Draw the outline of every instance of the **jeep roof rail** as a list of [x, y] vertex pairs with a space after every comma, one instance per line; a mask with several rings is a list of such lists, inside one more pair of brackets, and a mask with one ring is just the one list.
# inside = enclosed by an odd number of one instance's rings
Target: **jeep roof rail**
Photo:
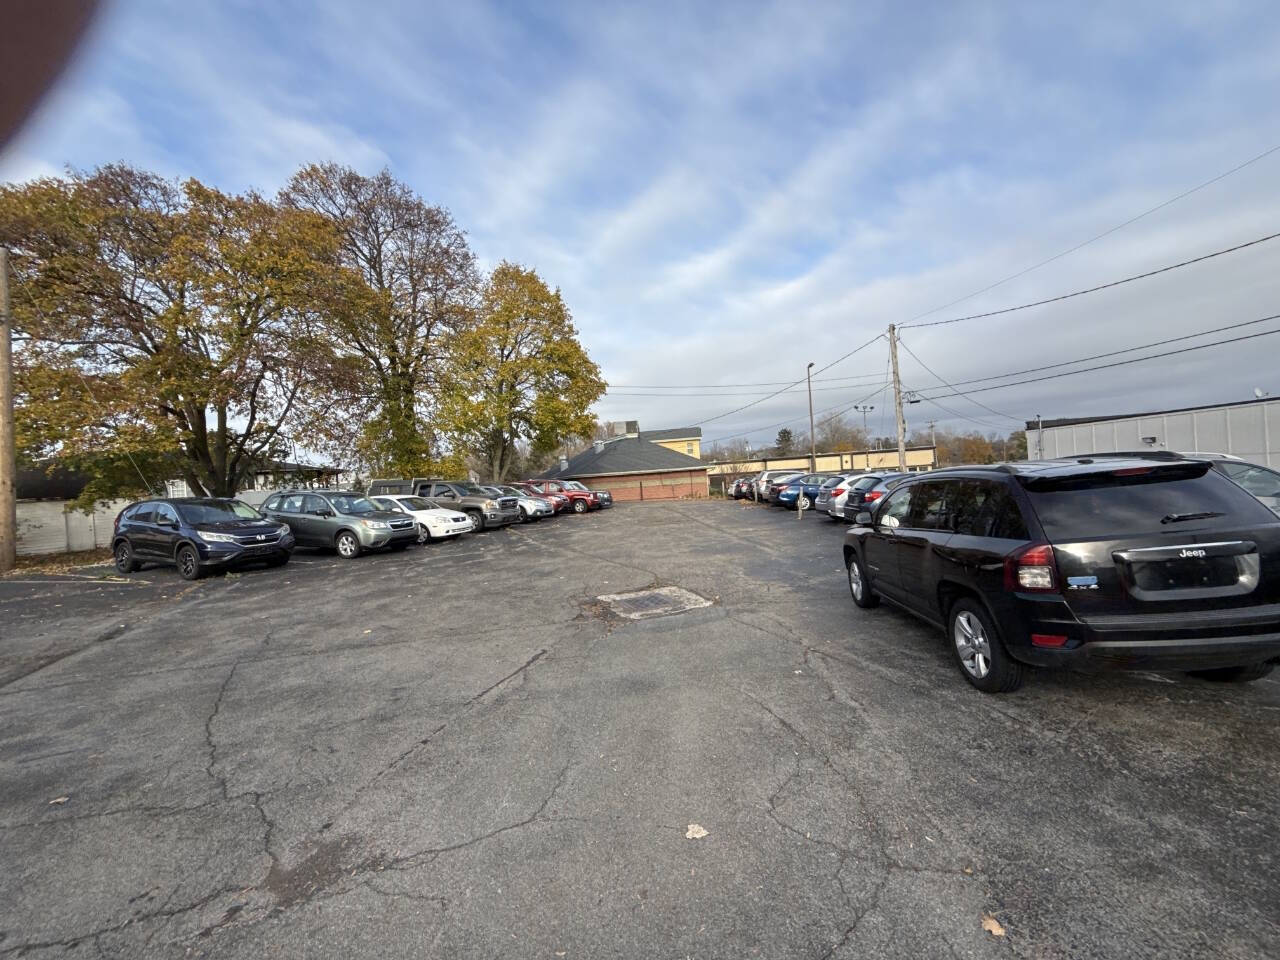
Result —
[[1105, 459], [1140, 459], [1163, 460], [1181, 460], [1187, 458], [1183, 455], [1174, 451], [1164, 450], [1142, 450], [1138, 451], [1115, 451], [1082, 453], [1062, 456], [1050, 459], [1057, 461], [1068, 462], [1078, 461], [1084, 459], [1092, 460]]

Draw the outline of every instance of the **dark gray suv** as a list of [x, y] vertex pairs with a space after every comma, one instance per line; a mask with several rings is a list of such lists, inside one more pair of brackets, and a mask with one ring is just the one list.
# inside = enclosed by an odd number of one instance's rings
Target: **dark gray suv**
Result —
[[352, 491], [296, 490], [274, 494], [264, 504], [261, 511], [270, 518], [288, 524], [299, 546], [334, 548], [343, 559], [352, 559], [366, 550], [384, 548], [401, 551], [418, 540], [418, 532], [415, 520], [407, 515], [381, 510], [362, 493]]

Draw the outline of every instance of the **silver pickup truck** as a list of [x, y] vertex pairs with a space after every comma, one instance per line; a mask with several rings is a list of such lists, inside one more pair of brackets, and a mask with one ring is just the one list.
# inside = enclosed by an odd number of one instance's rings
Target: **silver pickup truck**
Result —
[[427, 478], [407, 479], [378, 479], [370, 482], [369, 496], [404, 494], [430, 498], [443, 507], [464, 512], [472, 518], [476, 530], [505, 526], [520, 521], [519, 500], [513, 496], [495, 497], [479, 485], [460, 481], [449, 481]]

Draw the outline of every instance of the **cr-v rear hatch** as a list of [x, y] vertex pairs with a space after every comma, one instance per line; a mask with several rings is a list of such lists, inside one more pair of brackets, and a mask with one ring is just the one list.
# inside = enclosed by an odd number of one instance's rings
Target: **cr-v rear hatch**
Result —
[[1209, 463], [1189, 461], [1155, 463], [1099, 460], [1053, 476], [1023, 476], [1021, 480], [1053, 551], [1060, 583], [1056, 584], [1076, 617], [1101, 629], [1229, 630], [1277, 622], [1280, 616], [1280, 526], [1274, 514], [1245, 491], [1210, 469]]

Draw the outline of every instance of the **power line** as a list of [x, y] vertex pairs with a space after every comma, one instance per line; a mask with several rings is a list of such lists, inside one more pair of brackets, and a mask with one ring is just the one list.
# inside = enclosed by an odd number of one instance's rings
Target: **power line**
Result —
[[[696, 422], [693, 426], [701, 426], [727, 417], [764, 402], [787, 391], [789, 388], [797, 386], [806, 379], [802, 378], [774, 392], [722, 414]], [[818, 372], [823, 371], [866, 348], [882, 338], [884, 334], [877, 334], [876, 336], [847, 353], [831, 363], [821, 368]]]
[[820, 373], [825, 371], [854, 355], [879, 340], [884, 338], [885, 334], [877, 334], [876, 336], [845, 354], [833, 361], [820, 368], [814, 373]]
[[[749, 392], [707, 393], [702, 392], [688, 393], [615, 392], [610, 390], [608, 396], [613, 397], [706, 398], [745, 396], [743, 397], [762, 396], [761, 392]], [[814, 392], [830, 392], [843, 391], [869, 385], [865, 383], [853, 383], [840, 386], [822, 387], [815, 387]], [[775, 392], [769, 396], [776, 396], [782, 394], [802, 394], [806, 391], [795, 388]]]
[[1280, 233], [1275, 233], [1211, 253], [1136, 275], [1050, 298], [992, 311], [944, 320], [921, 323], [906, 323], [900, 329], [911, 327], [919, 328], [951, 324], [964, 321], [992, 317], [1058, 302], [1119, 286], [1139, 280], [1144, 279], [1245, 249], [1280, 237]]
[[[1178, 349], [1170, 351], [1067, 371], [1054, 374], [976, 388], [967, 393], [982, 392], [1049, 380], [1094, 371], [1113, 368], [1154, 359], [1183, 354], [1213, 347], [1250, 340], [1280, 333], [1280, 328]], [[1266, 320], [1280, 320], [1280, 313], [1255, 321], [1260, 322]], [[944, 397], [965, 395], [956, 392], [938, 395]], [[924, 397], [920, 399], [934, 399]]]
[[1020, 423], [1025, 422], [1020, 419], [996, 410], [979, 401], [969, 397], [962, 391], [956, 391], [955, 386], [948, 382], [929, 367], [899, 338], [898, 343], [916, 362], [937, 380], [960, 395], [965, 397], [972, 403], [1000, 417]]
[[981, 383], [1071, 366], [1078, 364], [1148, 349], [1250, 326], [1271, 321], [1274, 317], [1264, 317], [1258, 319], [1236, 323], [1157, 341], [1141, 345], [1102, 353], [1067, 361], [1044, 365], [1003, 374], [957, 381], [949, 385], [954, 389], [971, 384]]
[[[770, 430], [793, 424], [808, 418], [804, 415], [800, 415], [774, 424], [757, 426], [736, 434], [719, 437], [704, 442], [709, 445], [743, 437], [765, 430]], [[885, 391], [888, 386], [887, 382], [871, 393], [848, 404], [837, 405], [818, 412], [822, 414], [830, 414], [822, 419], [817, 421], [818, 425], [823, 425], [843, 413]]]
[[905, 324], [912, 324], [916, 321], [996, 288], [1077, 251], [1122, 229], [1251, 165], [1277, 152], [1280, 148], [1278, 144], [1242, 163], [1141, 213], [1070, 248], [974, 292], [910, 318]]
[[[959, 412], [931, 398], [921, 396], [919, 399], [930, 404], [959, 419], [966, 420], [979, 426], [991, 429], [1000, 430], [1000, 427], [989, 422]], [[1019, 421], [1021, 424], [1025, 421]]]
[[[756, 387], [782, 386], [790, 384], [785, 381], [733, 383], [685, 384], [680, 385], [658, 384], [610, 384], [610, 388], [625, 389], [688, 389]], [[814, 377], [813, 382], [823, 382], [834, 383], [858, 379], [878, 379], [880, 375], [876, 373], [866, 373], [842, 377], [826, 378], [820, 381]]]

